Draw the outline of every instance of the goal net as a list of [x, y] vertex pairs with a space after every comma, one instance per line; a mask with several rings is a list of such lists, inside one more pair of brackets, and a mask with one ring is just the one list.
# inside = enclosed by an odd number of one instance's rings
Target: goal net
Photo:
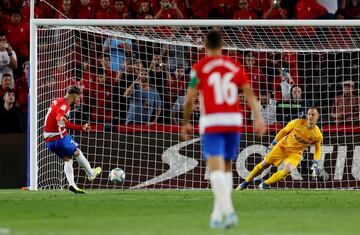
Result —
[[[320, 21], [306, 22], [300, 27], [291, 22], [237, 21], [222, 22], [218, 21], [182, 21], [85, 21], [33, 20], [33, 34], [35, 40], [32, 44], [33, 56], [31, 85], [32, 97], [30, 173], [32, 189], [64, 188], [67, 184], [64, 173], [62, 160], [47, 150], [43, 140], [43, 128], [45, 116], [50, 104], [55, 98], [63, 96], [68, 85], [79, 85], [83, 90], [82, 104], [71, 112], [71, 121], [77, 123], [91, 123], [92, 129], [90, 133], [70, 132], [92, 166], [101, 166], [104, 172], [93, 182], [88, 181], [83, 170], [74, 163], [76, 181], [80, 187], [96, 189], [114, 187], [107, 177], [111, 169], [119, 167], [125, 171], [126, 179], [123, 188], [208, 188], [206, 164], [201, 158], [201, 149], [197, 126], [200, 106], [197, 100], [191, 117], [194, 127], [194, 138], [189, 141], [181, 141], [179, 133], [180, 115], [188, 83], [191, 66], [204, 56], [203, 41], [207, 31], [215, 26], [223, 35], [225, 46], [223, 54], [236, 59], [243, 64], [256, 94], [260, 99], [262, 110], [269, 127], [268, 133], [261, 137], [254, 135], [252, 129], [252, 115], [242, 95], [240, 97], [244, 112], [244, 131], [238, 157], [233, 166], [234, 186], [243, 181], [255, 165], [263, 159], [262, 153], [280, 129], [292, 119], [304, 117], [307, 108], [313, 105], [320, 107], [321, 115], [319, 124], [324, 134], [319, 177], [312, 179], [310, 167], [313, 157], [313, 146], [304, 152], [302, 161], [294, 172], [284, 180], [272, 186], [276, 188], [358, 188], [360, 176], [360, 141], [358, 87], [360, 63], [358, 28], [350, 25], [339, 25], [339, 21], [328, 21], [326, 26]], [[274, 166], [255, 179], [256, 183], [269, 176], [278, 169]]]

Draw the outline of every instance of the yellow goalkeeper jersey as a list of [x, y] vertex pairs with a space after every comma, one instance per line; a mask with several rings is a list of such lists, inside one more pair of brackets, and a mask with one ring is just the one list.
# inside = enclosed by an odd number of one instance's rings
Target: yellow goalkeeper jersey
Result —
[[295, 119], [289, 123], [276, 135], [275, 139], [278, 143], [279, 147], [285, 148], [288, 151], [295, 153], [300, 153], [302, 152], [311, 145], [315, 145], [314, 160], [319, 160], [321, 155], [321, 143], [323, 139], [322, 133], [318, 126], [315, 126], [315, 128], [309, 129], [307, 128], [306, 119]]

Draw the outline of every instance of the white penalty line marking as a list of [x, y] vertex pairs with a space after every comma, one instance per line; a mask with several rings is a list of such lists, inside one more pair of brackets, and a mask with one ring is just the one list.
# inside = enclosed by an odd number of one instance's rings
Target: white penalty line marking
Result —
[[5, 235], [10, 234], [11, 234], [11, 230], [8, 228], [0, 228], [0, 234], [2, 235], [5, 234], [3, 235], [7, 234]]
[[280, 233], [264, 233], [264, 235], [332, 235], [328, 233], [303, 233], [299, 232], [289, 233], [288, 232], [284, 233], [278, 232]]

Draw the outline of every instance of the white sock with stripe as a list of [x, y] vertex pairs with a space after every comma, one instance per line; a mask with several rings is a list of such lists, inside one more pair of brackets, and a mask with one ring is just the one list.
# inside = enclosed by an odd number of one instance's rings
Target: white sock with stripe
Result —
[[214, 220], [221, 221], [223, 215], [226, 215], [230, 213], [232, 208], [231, 203], [229, 200], [230, 198], [228, 183], [226, 179], [225, 175], [223, 171], [212, 171], [214, 172], [210, 172], [210, 181], [212, 189], [215, 199], [213, 211], [211, 216], [211, 220]]
[[231, 211], [229, 212], [234, 212], [233, 203], [232, 204], [232, 199], [231, 195], [233, 190], [233, 176], [232, 172], [227, 172], [223, 173], [225, 174], [226, 181], [228, 188], [229, 192], [230, 196], [229, 194], [230, 205]]
[[80, 150], [80, 154], [79, 156], [75, 156], [75, 158], [79, 164], [85, 171], [88, 176], [92, 176], [93, 175], [93, 171], [88, 161], [85, 157], [81, 151]]
[[76, 185], [74, 181], [74, 177], [73, 164], [73, 160], [69, 160], [71, 161], [65, 161], [64, 164], [64, 171], [67, 179], [70, 186], [72, 186], [76, 187]]

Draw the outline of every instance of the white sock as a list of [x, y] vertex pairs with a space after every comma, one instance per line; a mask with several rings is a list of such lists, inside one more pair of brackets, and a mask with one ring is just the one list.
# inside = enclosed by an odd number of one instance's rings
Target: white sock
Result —
[[233, 211], [232, 210], [231, 205], [230, 199], [231, 200], [229, 187], [228, 186], [225, 175], [223, 171], [212, 171], [214, 172], [210, 172], [210, 181], [212, 188], [213, 193], [215, 198], [214, 207], [211, 217], [211, 220], [221, 220], [222, 216], [228, 214]]
[[227, 181], [229, 189], [232, 191], [233, 189], [233, 176], [232, 172], [225, 172], [226, 181]]
[[229, 195], [230, 199], [230, 202], [231, 212], [235, 212], [234, 211], [231, 195], [233, 190], [233, 176], [232, 172], [226, 172], [224, 173], [225, 175], [226, 181], [228, 188], [230, 196]]
[[69, 160], [71, 161], [65, 161], [64, 164], [64, 171], [67, 179], [70, 186], [72, 186], [76, 187], [76, 185], [74, 181], [74, 177], [73, 164], [73, 160]]
[[75, 158], [80, 165], [85, 171], [88, 176], [92, 176], [93, 175], [93, 171], [88, 161], [85, 157], [81, 151], [80, 150], [80, 155], [76, 157]]

